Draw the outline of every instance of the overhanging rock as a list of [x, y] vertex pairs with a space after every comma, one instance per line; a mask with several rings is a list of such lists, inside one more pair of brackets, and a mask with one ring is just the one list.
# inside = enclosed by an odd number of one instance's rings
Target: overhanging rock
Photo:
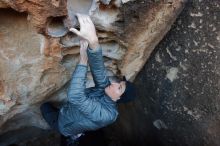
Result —
[[[39, 104], [51, 97], [59, 101], [65, 99], [66, 86], [64, 86], [70, 79], [72, 73], [79, 59], [79, 38], [68, 31], [69, 27], [78, 26], [75, 16], [76, 11], [90, 15], [96, 26], [99, 39], [103, 49], [104, 60], [108, 70], [108, 75], [117, 74], [124, 74], [129, 80], [133, 80], [144, 64], [147, 60], [154, 48], [167, 32], [184, 6], [185, 0], [178, 0], [156, 1], [152, 0], [132, 1], [125, 1], [117, 0], [113, 1], [85, 0], [40, 0], [15, 0], [1, 0], [0, 5], [0, 42], [0, 131], [1, 133], [29, 126], [37, 126], [43, 128], [47, 127], [40, 116], [39, 109]], [[89, 71], [88, 78], [87, 87], [93, 86], [91, 74]], [[74, 4], [78, 4], [76, 8]]]

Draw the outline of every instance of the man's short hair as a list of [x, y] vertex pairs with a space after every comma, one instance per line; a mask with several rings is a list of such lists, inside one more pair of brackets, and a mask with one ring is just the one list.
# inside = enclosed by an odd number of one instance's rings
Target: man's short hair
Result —
[[119, 82], [123, 81], [121, 77], [119, 76], [109, 76], [109, 79], [112, 84], [112, 82], [121, 83]]
[[127, 81], [125, 76], [110, 76], [109, 78], [110, 82], [114, 82], [119, 83], [122, 81], [126, 81], [125, 82], [126, 87], [124, 92], [121, 96], [119, 100], [118, 99], [117, 103], [126, 103], [132, 101], [136, 98], [137, 94], [136, 96], [136, 91], [135, 87], [133, 83], [129, 81]]

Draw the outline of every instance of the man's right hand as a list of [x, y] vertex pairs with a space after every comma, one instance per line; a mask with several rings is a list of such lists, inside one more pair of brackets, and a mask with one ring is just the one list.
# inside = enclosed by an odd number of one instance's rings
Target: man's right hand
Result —
[[90, 17], [87, 15], [77, 13], [76, 15], [78, 18], [78, 19], [80, 26], [80, 31], [78, 31], [78, 30], [74, 28], [70, 28], [70, 32], [71, 31], [80, 37], [88, 41], [90, 49], [94, 49], [99, 47], [98, 38], [96, 34], [95, 26], [94, 25]]

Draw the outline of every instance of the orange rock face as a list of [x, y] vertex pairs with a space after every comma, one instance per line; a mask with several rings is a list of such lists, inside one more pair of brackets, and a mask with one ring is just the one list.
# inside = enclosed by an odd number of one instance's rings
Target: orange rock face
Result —
[[[153, 1], [125, 1], [117, 0], [113, 1], [85, 0], [15, 0], [2, 0], [0, 3], [0, 96], [0, 133], [27, 126], [35, 126], [43, 128], [47, 128], [39, 113], [39, 105], [47, 99], [59, 101], [65, 99], [66, 95], [66, 87], [69, 85], [64, 86], [70, 79], [71, 74], [78, 62], [79, 54], [79, 38], [73, 34], [69, 32], [68, 28], [73, 27], [78, 27], [78, 23], [74, 13], [80, 12], [90, 15], [97, 29], [97, 33], [101, 44], [103, 48], [103, 54], [106, 66], [108, 71], [108, 75], [119, 74], [125, 75], [128, 79], [133, 80], [144, 64], [147, 60], [154, 48], [166, 33], [184, 6], [185, 0]], [[87, 88], [94, 85], [90, 71], [88, 77]], [[15, 121], [19, 123], [12, 126]], [[25, 119], [25, 122], [20, 122]]]
[[[28, 18], [38, 31], [39, 32], [43, 33], [46, 23], [47, 22], [49, 17], [53, 17], [64, 16], [67, 14], [66, 5], [66, 1], [64, 0], [30, 0], [32, 1], [25, 0], [21, 0], [11, 1], [13, 0], [7, 1], [4, 0], [1, 2], [3, 6], [2, 7], [5, 7], [6, 4], [8, 8], [9, 7], [19, 12], [27, 12], [28, 14]], [[0, 6], [1, 7], [1, 4]]]

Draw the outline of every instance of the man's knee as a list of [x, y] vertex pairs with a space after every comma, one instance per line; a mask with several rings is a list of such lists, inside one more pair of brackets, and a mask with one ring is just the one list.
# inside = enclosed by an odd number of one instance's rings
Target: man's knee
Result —
[[59, 110], [52, 105], [51, 103], [47, 102], [45, 103], [43, 103], [40, 107], [41, 112], [42, 116], [47, 123], [49, 124], [52, 129], [58, 130], [58, 127], [57, 122], [58, 118]]
[[40, 108], [42, 114], [45, 113], [49, 112], [49, 108], [50, 109], [52, 105], [48, 102], [44, 103], [40, 106]]

